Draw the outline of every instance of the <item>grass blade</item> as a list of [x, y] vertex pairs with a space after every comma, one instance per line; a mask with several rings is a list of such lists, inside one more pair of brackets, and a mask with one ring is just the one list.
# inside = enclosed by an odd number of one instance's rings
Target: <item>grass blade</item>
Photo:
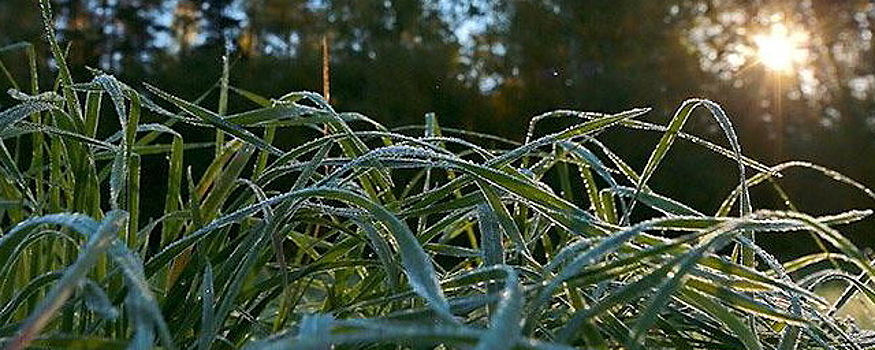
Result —
[[244, 141], [270, 153], [276, 155], [282, 155], [283, 152], [253, 134], [247, 130], [237, 125], [227, 121], [220, 116], [206, 109], [176, 97], [150, 85], [146, 84], [147, 89], [164, 99], [172, 103], [184, 111], [201, 119], [222, 130], [239, 138]]
[[491, 268], [502, 271], [505, 275], [505, 286], [501, 294], [495, 314], [491, 317], [489, 330], [480, 339], [474, 349], [478, 350], [501, 349], [509, 349], [514, 347], [520, 337], [521, 325], [520, 325], [524, 301], [523, 298], [523, 292], [516, 272], [511, 267], [504, 265], [500, 265]]
[[108, 248], [118, 232], [122, 229], [127, 218], [127, 213], [120, 211], [108, 212], [105, 218], [95, 230], [95, 223], [82, 217], [68, 218], [62, 214], [29, 220], [17, 226], [12, 233], [36, 224], [51, 223], [69, 225], [74, 229], [81, 229], [82, 233], [89, 237], [88, 242], [76, 261], [65, 272], [63, 276], [19, 329], [18, 333], [8, 346], [8, 350], [22, 350], [26, 348], [73, 292], [76, 286], [83, 280], [88, 271]]

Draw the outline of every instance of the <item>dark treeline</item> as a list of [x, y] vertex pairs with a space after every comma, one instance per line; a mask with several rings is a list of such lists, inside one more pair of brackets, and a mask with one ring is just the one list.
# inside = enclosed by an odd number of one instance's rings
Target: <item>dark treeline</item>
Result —
[[[338, 109], [359, 111], [391, 126], [421, 123], [424, 113], [435, 112], [443, 125], [486, 132], [522, 140], [529, 117], [554, 109], [614, 112], [634, 107], [654, 107], [647, 119], [664, 124], [684, 98], [705, 97], [723, 104], [737, 125], [745, 153], [772, 164], [791, 159], [807, 160], [835, 168], [868, 185], [875, 185], [875, 63], [872, 46], [875, 5], [869, 0], [747, 1], [733, 0], [623, 1], [523, 0], [500, 2], [477, 0], [397, 0], [375, 1], [335, 0], [54, 0], [55, 26], [63, 43], [69, 43], [69, 61], [79, 82], [91, 78], [86, 66], [105, 70], [130, 83], [146, 81], [191, 100], [210, 90], [220, 76], [222, 55], [230, 51], [231, 85], [273, 98], [294, 90], [322, 91], [322, 39], [330, 42], [331, 99]], [[716, 208], [721, 199], [701, 195], [729, 192], [734, 177], [731, 165], [706, 151], [683, 147], [670, 158], [666, 168], [682, 170], [683, 176], [661, 173], [654, 186], [703, 208]], [[49, 79], [52, 65], [42, 35], [38, 6], [34, 0], [0, 0], [0, 47], [22, 41], [38, 43], [42, 78]], [[769, 72], [755, 58], [756, 34], [784, 24], [790, 32], [806, 36], [801, 48], [807, 54], [788, 72]], [[841, 187], [811, 190], [812, 174], [804, 171], [787, 173], [787, 188], [807, 211], [818, 213], [818, 208], [859, 207], [867, 198]], [[606, 135], [633, 159], [644, 160], [660, 135], [637, 132]], [[20, 51], [0, 52], [4, 72], [26, 86], [27, 66]], [[690, 122], [687, 130], [725, 145], [717, 125], [703, 114]], [[782, 207], [770, 191], [761, 191], [763, 206]], [[837, 193], [841, 203], [827, 203], [821, 193]], [[215, 92], [202, 101], [205, 106], [217, 106]], [[724, 182], [713, 182], [714, 172], [726, 173]], [[3, 95], [0, 106], [5, 109], [14, 101]], [[250, 107], [238, 99], [230, 109]], [[547, 125], [540, 129], [543, 133], [563, 125]], [[0, 87], [11, 88], [6, 78]]]

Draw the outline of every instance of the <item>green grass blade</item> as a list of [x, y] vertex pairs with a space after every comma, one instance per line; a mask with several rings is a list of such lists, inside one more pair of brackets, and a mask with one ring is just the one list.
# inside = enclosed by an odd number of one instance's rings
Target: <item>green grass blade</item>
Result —
[[[222, 57], [222, 73], [219, 82], [219, 97], [217, 113], [220, 117], [225, 116], [227, 112], [230, 68], [229, 59], [229, 52], [230, 48], [226, 44], [225, 53]], [[216, 155], [218, 155], [225, 143], [224, 138], [224, 133], [218, 128], [215, 135], [215, 149]]]
[[695, 279], [689, 279], [685, 287], [721, 300], [731, 307], [739, 310], [766, 318], [783, 322], [798, 326], [804, 326], [809, 321], [801, 317], [789, 314], [774, 308], [749, 296], [725, 287], [716, 285], [711, 282], [706, 282]]
[[[117, 240], [110, 245], [108, 250], [110, 257], [119, 267], [125, 279], [129, 292], [126, 298], [126, 303], [129, 309], [129, 314], [135, 315], [134, 322], [138, 329], [138, 333], [147, 332], [139, 335], [147, 339], [150, 345], [153, 338], [145, 336], [151, 333], [152, 329], [157, 328], [158, 337], [164, 348], [171, 350], [176, 349], [172, 336], [155, 297], [152, 292], [152, 288], [147, 279], [145, 274], [142, 260], [123, 243]], [[136, 343], [137, 335], [132, 343]], [[110, 212], [107, 217], [111, 214], [116, 212]]]
[[48, 102], [38, 101], [26, 101], [26, 102], [16, 105], [4, 111], [0, 112], [0, 132], [2, 132], [15, 123], [33, 114], [56, 108], [54, 104]]
[[[175, 212], [179, 209], [180, 204], [182, 200], [181, 196], [181, 192], [183, 169], [183, 148], [184, 142], [180, 136], [174, 134], [169, 160], [169, 164], [167, 188], [165, 199], [164, 211], [165, 215]], [[162, 225], [162, 246], [166, 246], [171, 241], [181, 235], [183, 221], [179, 220], [169, 219]]]
[[[527, 256], [531, 255], [527, 248], [525, 240], [519, 228], [502, 202], [498, 194], [489, 183], [478, 182], [478, 185], [485, 198], [493, 217], [510, 240], [514, 242], [516, 250]], [[500, 236], [493, 238], [498, 240], [498, 247], [502, 246]], [[503, 258], [501, 262], [497, 261], [490, 265], [503, 263]]]
[[59, 80], [62, 85], [63, 94], [66, 101], [66, 106], [72, 116], [78, 120], [83, 120], [82, 113], [79, 108], [80, 105], [78, 97], [72, 88], [73, 82], [71, 74], [66, 60], [66, 56], [61, 49], [56, 38], [52, 17], [51, 2], [48, 0], [40, 0], [39, 2], [43, 25], [44, 33], [49, 44], [58, 68], [59, 76]]
[[41, 291], [48, 287], [54, 282], [62, 277], [62, 274], [58, 272], [49, 272], [32, 279], [24, 286], [15, 292], [14, 296], [13, 296], [7, 300], [0, 310], [0, 321], [4, 324], [14, 324], [13, 320], [10, 318], [21, 306], [25, 305], [27, 300], [33, 297], [38, 296]]
[[430, 258], [423, 250], [418, 240], [406, 225], [388, 210], [364, 197], [348, 191], [334, 188], [322, 187], [312, 187], [272, 197], [265, 201], [251, 206], [246, 207], [221, 217], [204, 226], [200, 229], [168, 246], [149, 261], [146, 268], [147, 276], [154, 272], [196, 242], [204, 238], [219, 228], [228, 225], [256, 212], [264, 205], [271, 205], [287, 201], [300, 200], [311, 197], [320, 196], [348, 202], [369, 211], [389, 229], [398, 245], [404, 270], [414, 291], [428, 301], [430, 306], [445, 320], [455, 323], [455, 319], [449, 312], [449, 307], [437, 281], [437, 276]]
[[172, 103], [187, 113], [191, 114], [240, 139], [261, 149], [269, 152], [275, 155], [282, 155], [283, 152], [253, 134], [247, 130], [235, 124], [228, 122], [220, 116], [208, 110], [169, 94], [150, 85], [146, 84], [147, 89], [164, 99]]
[[716, 301], [710, 296], [703, 295], [694, 291], [686, 290], [682, 290], [679, 294], [679, 298], [697, 307], [701, 310], [705, 311], [719, 320], [728, 328], [735, 333], [741, 343], [749, 350], [759, 350], [763, 349], [760, 339], [740, 317], [733, 314], [725, 307]]
[[489, 330], [480, 339], [474, 349], [478, 350], [501, 349], [508, 349], [513, 348], [520, 336], [521, 328], [521, 319], [524, 302], [523, 293], [517, 274], [511, 267], [504, 265], [494, 266], [494, 268], [501, 271], [505, 274], [505, 286], [502, 292], [495, 312], [490, 321]]
[[[821, 174], [830, 180], [845, 184], [854, 188], [870, 198], [875, 199], [875, 192], [866, 186], [839, 172], [813, 163], [800, 161], [790, 161], [773, 166], [769, 171], [764, 171], [756, 174], [747, 179], [745, 185], [750, 188], [771, 179], [782, 172], [792, 168], [800, 168], [813, 170]], [[738, 185], [733, 191], [722, 203], [716, 214], [719, 216], [728, 215], [728, 213], [736, 202], [742, 191], [742, 186]]]
[[[631, 343], [629, 344], [630, 348], [637, 348], [639, 343], [645, 335], [648, 330], [656, 323], [659, 313], [667, 306], [673, 295], [685, 282], [698, 260], [708, 251], [721, 244], [719, 239], [724, 238], [719, 236], [708, 240], [687, 253], [677, 262], [673, 268], [667, 271], [665, 275], [659, 278], [664, 281], [639, 316], [632, 331]], [[730, 231], [718, 226], [719, 231], [709, 235], [718, 235], [725, 236], [725, 233]], [[656, 275], [655, 270], [650, 276]]]
[[766, 211], [758, 211], [757, 214], [771, 217], [786, 218], [797, 220], [799, 223], [808, 227], [821, 238], [829, 242], [843, 253], [849, 257], [850, 261], [856, 265], [871, 278], [875, 278], [875, 268], [869, 262], [869, 260], [863, 252], [846, 237], [836, 230], [827, 226], [819, 221], [815, 218], [808, 215], [796, 212]]
[[252, 92], [237, 87], [231, 86], [227, 86], [230, 90], [240, 95], [262, 107], [268, 107], [272, 104], [270, 100], [262, 96]]
[[84, 280], [86, 274], [99, 258], [109, 247], [116, 235], [122, 228], [127, 217], [127, 213], [120, 211], [108, 212], [106, 217], [94, 231], [94, 222], [89, 222], [82, 217], [68, 218], [62, 215], [57, 215], [33, 219], [21, 224], [14, 229], [12, 233], [35, 224], [50, 223], [69, 225], [74, 229], [80, 230], [89, 237], [88, 242], [76, 261], [65, 271], [64, 275], [41, 302], [37, 308], [20, 327], [18, 334], [9, 345], [8, 350], [23, 350], [33, 340], [48, 323], [53, 315], [62, 307], [64, 302], [71, 296], [76, 286]]
[[376, 252], [378, 258], [386, 271], [388, 278], [389, 287], [393, 290], [397, 289], [399, 285], [399, 281], [398, 279], [402, 272], [397, 267], [398, 263], [392, 254], [389, 243], [381, 235], [373, 225], [366, 221], [360, 220], [355, 220], [362, 228], [365, 232], [372, 249]]
[[80, 142], [107, 150], [116, 150], [118, 147], [110, 143], [88, 137], [77, 132], [73, 132], [50, 126], [21, 121], [11, 128], [19, 130], [23, 133], [44, 133], [58, 136], [78, 142]]
[[263, 125], [270, 122], [275, 122], [282, 121], [284, 126], [299, 125], [311, 125], [322, 122], [328, 122], [334, 120], [318, 109], [310, 107], [293, 104], [271, 107], [267, 107], [243, 112], [225, 117], [228, 122], [240, 125]]
[[200, 210], [207, 213], [212, 213], [207, 218], [215, 217], [220, 212], [223, 205], [227, 200], [234, 186], [235, 182], [240, 176], [256, 148], [249, 146], [244, 146], [237, 151], [213, 183], [211, 188], [202, 202]]
[[82, 288], [83, 298], [87, 308], [94, 312], [100, 317], [108, 320], [112, 320], [118, 317], [119, 312], [112, 304], [106, 292], [100, 285], [90, 280], [86, 280]]
[[704, 216], [704, 214], [682, 203], [668, 197], [653, 192], [647, 189], [639, 191], [626, 187], [619, 186], [608, 189], [612, 192], [625, 197], [633, 197], [637, 195], [638, 201], [645, 205], [670, 216]]
[[[440, 343], [459, 346], [470, 346], [483, 336], [483, 331], [467, 328], [450, 327], [437, 325], [397, 325], [389, 322], [369, 320], [356, 320], [342, 321], [338, 320], [333, 322], [333, 328], [341, 328], [345, 332], [333, 332], [330, 337], [320, 338], [288, 337], [247, 347], [248, 350], [318, 349], [326, 346], [348, 344], [389, 343], [419, 345], [432, 347]], [[570, 350], [575, 348], [526, 338], [520, 338], [513, 348], [539, 350]]]
[[131, 348], [124, 341], [97, 337], [93, 336], [80, 336], [76, 337], [67, 335], [53, 335], [41, 338], [33, 341], [31, 344], [31, 349], [62, 350], [122, 350]]
[[102, 95], [100, 91], [89, 91], [86, 96], [85, 123], [85, 135], [92, 138], [96, 137], [100, 118]]
[[118, 151], [113, 159], [109, 183], [110, 185], [110, 203], [113, 209], [117, 209], [122, 208], [120, 196], [125, 188], [126, 182], [128, 175], [128, 162], [123, 151]]
[[480, 232], [480, 241], [479, 241], [481, 256], [483, 260], [483, 266], [491, 266], [505, 263], [504, 252], [498, 220], [494, 212], [483, 203], [478, 206], [478, 224]]
[[[301, 322], [297, 337], [308, 341], [314, 341], [317, 343], [323, 343], [330, 342], [331, 336], [331, 332], [335, 318], [329, 314], [316, 314], [314, 315], [305, 315]], [[316, 350], [323, 347], [308, 347]]]

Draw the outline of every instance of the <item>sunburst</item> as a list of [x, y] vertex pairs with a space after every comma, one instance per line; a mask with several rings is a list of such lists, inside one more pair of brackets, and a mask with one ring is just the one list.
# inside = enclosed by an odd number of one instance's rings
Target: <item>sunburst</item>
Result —
[[805, 47], [808, 40], [808, 35], [804, 32], [800, 30], [791, 31], [783, 24], [777, 23], [772, 25], [768, 33], [758, 35], [753, 38], [756, 45], [756, 55], [760, 63], [768, 69], [774, 71], [787, 73], [804, 64], [808, 58], [808, 51]]

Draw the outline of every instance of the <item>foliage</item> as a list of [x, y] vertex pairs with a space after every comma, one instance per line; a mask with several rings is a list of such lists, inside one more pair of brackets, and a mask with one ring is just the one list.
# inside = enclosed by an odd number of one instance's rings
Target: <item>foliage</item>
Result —
[[[645, 348], [727, 349], [862, 348], [872, 343], [868, 333], [836, 315], [855, 298], [875, 299], [869, 281], [875, 274], [868, 258], [835, 227], [868, 218], [872, 210], [850, 210], [817, 217], [791, 210], [755, 210], [748, 188], [765, 182], [781, 193], [781, 172], [800, 166], [822, 172], [827, 180], [847, 184], [874, 198], [872, 190], [838, 173], [802, 161], [770, 167], [743, 155], [730, 120], [718, 104], [702, 99], [685, 100], [666, 127], [639, 121], [647, 108], [607, 115], [561, 110], [534, 117], [524, 143], [443, 127], [429, 114], [422, 128], [390, 130], [359, 113], [338, 112], [318, 94], [296, 91], [272, 100], [227, 84], [228, 64], [217, 86], [220, 94], [236, 93], [261, 107], [235, 114], [217, 112], [148, 84], [149, 95], [97, 70], [89, 82], [73, 83], [62, 51], [49, 28], [49, 43], [60, 68], [56, 90], [41, 92], [33, 69], [32, 94], [11, 90], [18, 103], [0, 113], [0, 157], [3, 234], [0, 238], [0, 333], [6, 348], [99, 349], [229, 349], [395, 348], [400, 346], [492, 349]], [[737, 163], [738, 185], [717, 212], [709, 215], [660, 193], [649, 183], [679, 139], [690, 141]], [[639, 173], [599, 137], [610, 129], [641, 129], [662, 134]], [[756, 244], [774, 235], [800, 235], [808, 232], [824, 245], [824, 252], [781, 263]], [[139, 186], [148, 162], [166, 162], [163, 213], [158, 217], [144, 217], [140, 195], [156, 190]], [[727, 137], [728, 149], [680, 131], [697, 108], [706, 109]], [[210, 143], [187, 142], [181, 124], [204, 128], [223, 136]], [[554, 117], [575, 120], [570, 128], [540, 135], [535, 126]], [[302, 144], [282, 145], [273, 142], [278, 132], [316, 135]], [[842, 296], [831, 301], [817, 294], [822, 286], [835, 280], [843, 281]], [[206, 149], [213, 158], [204, 171], [185, 166]], [[116, 132], [104, 137], [96, 132], [103, 124], [116, 125]], [[142, 123], [144, 114], [165, 118], [165, 123]]]

